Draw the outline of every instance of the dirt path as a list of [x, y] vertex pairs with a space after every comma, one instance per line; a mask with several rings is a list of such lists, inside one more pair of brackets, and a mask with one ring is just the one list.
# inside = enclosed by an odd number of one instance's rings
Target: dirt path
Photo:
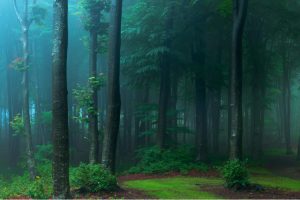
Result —
[[265, 167], [270, 170], [275, 174], [281, 176], [283, 176], [295, 179], [300, 179], [300, 165], [299, 163], [294, 155], [284, 155], [274, 157], [276, 156], [269, 157], [267, 158]]

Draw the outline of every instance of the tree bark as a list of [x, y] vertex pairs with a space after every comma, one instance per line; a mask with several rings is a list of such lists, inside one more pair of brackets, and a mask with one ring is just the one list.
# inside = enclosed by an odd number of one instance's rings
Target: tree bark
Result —
[[[93, 110], [89, 115], [89, 126], [90, 144], [89, 161], [92, 165], [93, 164], [98, 162], [99, 146], [99, 141], [98, 120], [98, 92], [97, 88], [92, 88], [92, 98]], [[90, 77], [97, 77], [97, 32], [93, 30], [90, 33]]]
[[205, 161], [207, 160], [208, 148], [207, 127], [207, 117], [206, 96], [206, 87], [205, 82], [201, 76], [197, 72], [195, 81], [196, 97], [195, 101], [196, 107], [196, 146], [198, 150], [198, 153], [197, 160]]
[[53, 117], [52, 121], [53, 151], [53, 199], [63, 199], [70, 198], [69, 173], [69, 139], [68, 116], [68, 112], [67, 69], [68, 34], [68, 0], [54, 0], [53, 6], [54, 8], [54, 36], [52, 54], [52, 107]]
[[[162, 149], [167, 146], [166, 145], [166, 141], [168, 124], [168, 119], [167, 114], [169, 109], [168, 109], [170, 101], [170, 96], [171, 92], [170, 85], [170, 61], [169, 54], [170, 53], [166, 52], [161, 56], [160, 67], [160, 91], [159, 100], [158, 121], [158, 129], [156, 139], [156, 143], [158, 147]], [[171, 46], [171, 34], [170, 32], [173, 28], [174, 19], [173, 18], [173, 7], [170, 7], [171, 11], [168, 15], [165, 23], [166, 25], [166, 38], [164, 42], [165, 48], [166, 46], [169, 50]], [[167, 1], [164, 2], [167, 3]]]
[[111, 23], [109, 51], [109, 59], [108, 88], [108, 101], [107, 127], [104, 135], [103, 144], [102, 160], [102, 164], [107, 168], [113, 173], [115, 173], [115, 160], [116, 154], [117, 138], [119, 130], [120, 118], [121, 101], [120, 94], [120, 58], [121, 36], [121, 29], [122, 7], [122, 0], [113, 0], [111, 7]]
[[242, 85], [243, 63], [243, 37], [244, 27], [246, 19], [247, 14], [248, 0], [233, 0], [233, 24], [232, 47], [232, 63], [230, 75], [230, 108], [229, 112], [230, 126], [230, 150], [229, 154], [231, 159], [242, 159], [242, 154], [243, 129], [242, 100]]
[[29, 97], [29, 75], [28, 71], [29, 65], [29, 59], [28, 38], [28, 34], [31, 23], [28, 19], [28, 0], [25, 0], [24, 5], [24, 10], [23, 17], [21, 17], [21, 15], [18, 10], [17, 7], [16, 1], [14, 0], [14, 4], [15, 12], [18, 18], [22, 31], [22, 36], [21, 40], [22, 42], [23, 62], [24, 68], [22, 80], [23, 90], [23, 115], [25, 135], [26, 147], [27, 161], [27, 165], [28, 167], [31, 180], [34, 180], [37, 174], [36, 170], [36, 166], [34, 158], [34, 153], [33, 148], [31, 128]]
[[287, 46], [286, 48], [285, 46], [283, 56], [284, 56], [283, 61], [283, 105], [284, 119], [283, 117], [284, 123], [284, 132], [286, 148], [286, 152], [287, 154], [291, 154], [292, 153], [291, 140], [290, 132], [290, 128], [291, 122], [290, 124], [291, 112], [290, 114], [291, 106], [291, 93], [290, 76], [289, 57], [287, 50]]

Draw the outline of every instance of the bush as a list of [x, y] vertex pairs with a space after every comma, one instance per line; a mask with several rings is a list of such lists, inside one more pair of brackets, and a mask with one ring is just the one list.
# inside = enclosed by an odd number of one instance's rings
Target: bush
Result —
[[191, 170], [195, 169], [201, 171], [207, 171], [208, 167], [202, 163], [195, 163], [195, 156], [192, 149], [187, 147], [182, 147], [174, 149], [165, 150], [161, 150], [156, 146], [154, 147], [146, 148], [139, 150], [137, 155], [140, 162], [136, 166], [131, 168], [128, 172], [131, 173], [164, 173], [172, 171], [180, 172], [184, 174], [188, 173]]
[[225, 180], [226, 187], [230, 188], [234, 188], [239, 189], [244, 188], [250, 185], [249, 178], [249, 173], [246, 167], [246, 163], [238, 160], [232, 160], [227, 162], [226, 163], [222, 169], [222, 173], [223, 177]]
[[116, 177], [111, 174], [110, 172], [100, 165], [94, 164], [80, 164], [80, 166], [71, 170], [71, 185], [83, 192], [90, 192], [95, 193], [105, 191], [111, 191], [117, 189], [117, 181]]
[[47, 192], [45, 181], [43, 181], [41, 177], [37, 177], [35, 181], [30, 184], [28, 191], [28, 196], [34, 199], [46, 199], [50, 197], [51, 195], [51, 194]]
[[35, 181], [31, 181], [29, 177], [29, 173], [27, 172], [20, 176], [13, 176], [7, 180], [3, 179], [1, 179], [0, 184], [0, 199], [17, 198], [23, 198], [28, 197], [32, 198], [43, 199], [51, 197], [52, 191], [52, 181], [51, 172], [52, 168], [50, 162], [49, 164], [41, 165], [38, 166], [38, 174], [40, 175]]

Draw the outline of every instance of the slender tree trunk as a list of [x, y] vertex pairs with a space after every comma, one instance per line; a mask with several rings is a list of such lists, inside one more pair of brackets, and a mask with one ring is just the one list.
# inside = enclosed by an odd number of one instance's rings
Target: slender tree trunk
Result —
[[207, 123], [206, 92], [206, 87], [205, 82], [202, 77], [198, 74], [196, 74], [195, 86], [196, 92], [195, 106], [196, 108], [196, 146], [198, 150], [198, 154], [197, 159], [203, 161], [207, 160], [208, 148], [207, 127]]
[[165, 58], [162, 60], [166, 61], [161, 64], [161, 75], [160, 86], [159, 105], [158, 128], [158, 131], [156, 141], [157, 145], [161, 148], [164, 148], [166, 144], [167, 124], [168, 124], [167, 115], [169, 102], [170, 86], [170, 74], [169, 63]]
[[212, 115], [213, 115], [212, 121], [213, 135], [213, 150], [215, 154], [218, 154], [219, 152], [219, 142], [220, 124], [221, 106], [221, 89], [219, 88], [214, 91], [213, 101], [213, 111]]
[[297, 159], [298, 160], [300, 160], [300, 137], [299, 135], [298, 146]]
[[[93, 164], [98, 162], [99, 145], [99, 141], [98, 120], [98, 94], [97, 88], [93, 88], [93, 86], [91, 86], [93, 91], [92, 98], [93, 107], [93, 111], [89, 113], [89, 127], [90, 143], [89, 162]], [[91, 31], [90, 36], [90, 78], [93, 77], [97, 77], [97, 32], [95, 31]]]
[[54, 28], [53, 26], [54, 33], [52, 55], [52, 107], [53, 117], [52, 121], [53, 151], [53, 198], [58, 199], [63, 199], [70, 198], [69, 173], [69, 139], [68, 116], [68, 112], [67, 69], [68, 33], [68, 1], [64, 0], [54, 0]]
[[117, 138], [119, 130], [120, 116], [121, 103], [120, 92], [120, 58], [121, 36], [121, 29], [122, 7], [122, 0], [113, 0], [111, 7], [111, 23], [109, 51], [109, 58], [108, 93], [108, 101], [107, 128], [104, 135], [103, 144], [102, 160], [102, 164], [106, 167], [113, 173], [115, 173], [115, 162], [116, 152]]
[[24, 5], [24, 10], [23, 17], [21, 17], [21, 15], [18, 10], [17, 7], [16, 1], [14, 0], [14, 5], [15, 11], [21, 26], [22, 32], [22, 39], [21, 37], [22, 44], [23, 60], [24, 68], [22, 81], [23, 89], [23, 117], [24, 121], [25, 137], [26, 145], [27, 163], [31, 180], [34, 180], [36, 176], [36, 166], [34, 158], [34, 157], [31, 128], [30, 115], [29, 91], [29, 75], [28, 71], [29, 65], [29, 59], [28, 40], [28, 36], [29, 28], [31, 23], [28, 19], [28, 0], [25, 0]]
[[243, 59], [243, 35], [245, 22], [247, 14], [248, 0], [233, 0], [233, 20], [232, 55], [232, 63], [230, 75], [230, 106], [229, 110], [230, 128], [230, 159], [241, 159], [242, 157], [243, 126], [242, 103], [242, 89]]
[[[162, 149], [166, 146], [166, 142], [168, 121], [168, 117], [167, 117], [170, 100], [171, 89], [170, 88], [170, 60], [169, 53], [167, 52], [162, 55], [160, 63], [160, 93], [159, 98], [158, 129], [157, 133], [156, 142], [157, 146]], [[167, 17], [165, 24], [166, 32], [166, 38], [164, 42], [164, 45], [168, 48], [172, 47], [171, 46], [171, 34], [170, 32], [173, 28], [174, 19], [173, 18], [173, 7], [172, 7], [170, 12]], [[165, 0], [164, 0], [165, 4], [169, 3]]]
[[285, 50], [283, 57], [284, 55], [283, 62], [283, 93], [284, 119], [284, 132], [286, 148], [286, 152], [287, 154], [291, 154], [292, 152], [291, 142], [290, 129], [290, 125], [291, 125], [290, 121], [291, 115], [290, 111], [291, 99], [291, 95], [290, 76], [289, 57], [286, 47], [285, 46], [284, 52]]

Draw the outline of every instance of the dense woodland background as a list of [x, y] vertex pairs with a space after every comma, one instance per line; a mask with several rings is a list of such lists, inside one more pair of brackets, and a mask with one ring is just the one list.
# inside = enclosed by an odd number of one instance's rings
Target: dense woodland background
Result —
[[[116, 167], [118, 172], [136, 164], [136, 151], [142, 148], [156, 145], [161, 148], [171, 148], [186, 145], [195, 148], [197, 159], [206, 162], [215, 158], [228, 157], [232, 129], [229, 116], [230, 101], [233, 97], [230, 91], [230, 76], [232, 68], [232, 22], [232, 0], [124, 0], [121, 31], [120, 85], [121, 97], [120, 129], [118, 134]], [[237, 82], [242, 89], [241, 110], [240, 120], [243, 130], [243, 156], [259, 160], [268, 149], [277, 148], [282, 149], [289, 154], [297, 152], [300, 160], [300, 101], [299, 97], [300, 47], [299, 35], [300, 27], [300, 3], [296, 0], [249, 0], [247, 17], [243, 37], [243, 68], [238, 72], [239, 78]], [[53, 13], [52, 0], [28, 1], [28, 19], [33, 22], [29, 25], [28, 40], [29, 64], [24, 64], [24, 53], [20, 39], [22, 35], [20, 24], [16, 16], [13, 1], [0, 0], [0, 171], [20, 171], [28, 155], [28, 141], [24, 106], [24, 70], [29, 76], [28, 82], [30, 122], [32, 137], [32, 155], [37, 149], [51, 152], [52, 136], [52, 104], [51, 100], [52, 80], [52, 56], [51, 58]], [[107, 124], [108, 106], [108, 88], [111, 84], [108, 77], [108, 65], [110, 12], [110, 1], [103, 0], [96, 6], [82, 0], [69, 0], [68, 95], [70, 155], [70, 165], [75, 166], [82, 162], [96, 163], [102, 161], [103, 136], [105, 131], [114, 129], [119, 124]], [[16, 4], [22, 12], [25, 0], [17, 0]]]

